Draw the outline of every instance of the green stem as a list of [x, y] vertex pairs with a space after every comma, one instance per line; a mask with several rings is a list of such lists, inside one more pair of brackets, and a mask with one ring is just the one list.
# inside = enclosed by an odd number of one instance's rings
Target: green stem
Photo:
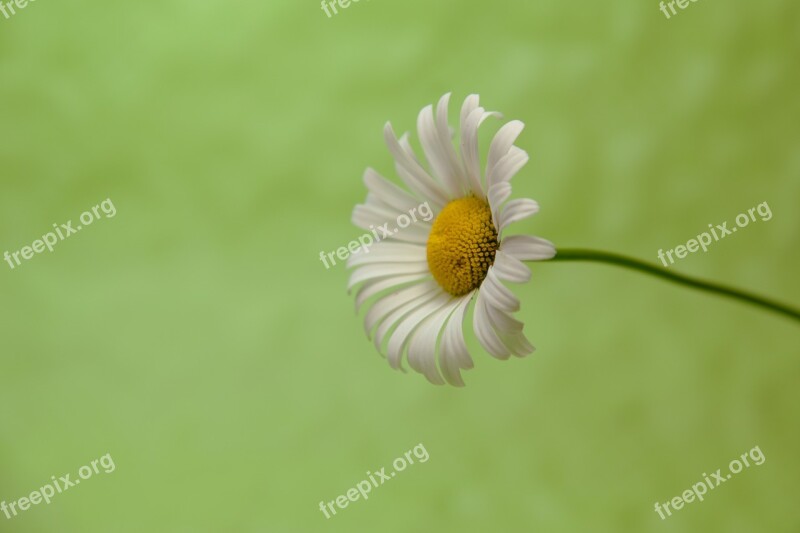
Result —
[[612, 253], [583, 249], [559, 249], [556, 256], [549, 261], [588, 261], [601, 262], [632, 269], [666, 279], [673, 282], [709, 292], [729, 297], [782, 314], [792, 319], [800, 321], [800, 311], [775, 301], [733, 288], [671, 272], [663, 268], [632, 258]]

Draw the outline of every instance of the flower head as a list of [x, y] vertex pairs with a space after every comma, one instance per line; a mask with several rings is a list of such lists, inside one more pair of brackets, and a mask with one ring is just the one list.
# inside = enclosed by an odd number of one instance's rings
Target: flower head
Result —
[[[365, 318], [365, 329], [379, 351], [385, 350], [390, 367], [401, 370], [404, 353], [410, 366], [434, 384], [464, 385], [460, 372], [473, 366], [463, 335], [463, 323], [469, 303], [474, 299], [473, 329], [481, 345], [493, 356], [500, 359], [531, 354], [534, 348], [523, 334], [523, 323], [513, 317], [521, 303], [503, 283], [526, 283], [532, 274], [523, 261], [551, 259], [556, 253], [553, 244], [541, 238], [519, 235], [502, 237], [509, 225], [538, 213], [539, 205], [531, 199], [508, 200], [511, 194], [510, 179], [528, 162], [528, 154], [513, 144], [525, 126], [518, 120], [503, 125], [490, 144], [484, 173], [480, 168], [478, 129], [486, 118], [501, 115], [482, 109], [477, 94], [466, 97], [460, 113], [460, 155], [456, 150], [448, 120], [449, 93], [440, 99], [435, 109], [430, 105], [421, 110], [417, 123], [419, 139], [429, 167], [423, 166], [405, 135], [398, 139], [390, 123], [384, 127], [385, 140], [395, 160], [396, 172], [408, 190], [399, 187], [369, 168], [363, 176], [368, 193], [365, 203], [354, 208], [353, 223], [367, 231], [386, 226], [396, 220], [401, 228], [383, 232], [386, 238], [348, 259], [348, 267], [353, 269], [348, 288], [359, 286], [355, 301], [358, 310], [372, 296], [381, 296], [370, 305]], [[434, 216], [419, 220], [415, 214], [424, 204]], [[410, 223], [400, 224], [401, 216]]]

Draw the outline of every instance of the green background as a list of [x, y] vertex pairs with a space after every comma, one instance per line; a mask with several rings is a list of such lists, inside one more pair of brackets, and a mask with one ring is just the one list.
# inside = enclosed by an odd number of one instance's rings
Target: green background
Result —
[[[532, 283], [514, 289], [523, 301], [520, 317], [537, 352], [527, 359], [499, 362], [468, 339], [475, 362], [464, 389], [430, 386], [421, 375], [393, 372], [364, 337], [341, 264], [327, 271], [318, 258], [363, 233], [349, 223], [352, 207], [366, 197], [360, 176], [367, 165], [394, 177], [381, 129], [390, 119], [398, 132], [415, 129], [417, 111], [450, 90], [457, 105], [470, 93], [481, 93], [483, 105], [528, 124], [518, 143], [532, 158], [514, 182], [514, 197], [535, 197], [543, 210], [517, 229], [549, 238], [558, 246], [589, 246], [649, 259], [766, 200], [774, 216], [677, 263], [672, 269], [736, 285], [799, 304], [800, 100], [797, 96], [800, 4], [792, 0], [714, 2], [701, 0], [667, 21], [654, 0], [567, 3], [551, 1], [362, 1], [328, 19], [315, 1], [280, 0], [227, 3], [204, 0], [121, 2], [39, 0], [0, 24], [0, 253], [17, 250], [109, 197], [119, 212], [13, 270], [0, 262], [0, 500], [14, 500], [108, 452], [117, 468], [1, 524], [7, 532], [304, 532], [308, 531], [785, 532], [798, 531], [800, 331], [795, 323], [748, 307], [598, 264], [534, 264]], [[421, 442], [431, 457], [327, 521], [317, 508]], [[665, 501], [758, 444], [767, 458], [663, 522], [652, 508]], [[497, 125], [489, 121], [483, 147]]]

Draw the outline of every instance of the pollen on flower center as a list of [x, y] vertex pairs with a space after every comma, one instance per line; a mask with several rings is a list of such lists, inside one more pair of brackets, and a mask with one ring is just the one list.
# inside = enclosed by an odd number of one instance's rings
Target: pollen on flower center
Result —
[[493, 223], [489, 205], [484, 201], [473, 196], [469, 196], [452, 201], [446, 205], [434, 221], [427, 243], [427, 260], [429, 268], [434, 278], [443, 289], [455, 296], [461, 296], [480, 286], [494, 260], [498, 246], [497, 233]]

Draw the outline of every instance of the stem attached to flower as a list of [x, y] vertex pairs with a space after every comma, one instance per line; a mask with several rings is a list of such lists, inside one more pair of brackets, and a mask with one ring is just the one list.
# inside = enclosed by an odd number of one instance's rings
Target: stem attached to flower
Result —
[[590, 261], [607, 263], [632, 269], [664, 278], [670, 281], [698, 289], [726, 296], [764, 308], [784, 315], [800, 322], [800, 311], [778, 302], [736, 289], [715, 283], [696, 279], [669, 271], [660, 267], [632, 258], [607, 252], [583, 249], [559, 249], [556, 256], [548, 261]]

